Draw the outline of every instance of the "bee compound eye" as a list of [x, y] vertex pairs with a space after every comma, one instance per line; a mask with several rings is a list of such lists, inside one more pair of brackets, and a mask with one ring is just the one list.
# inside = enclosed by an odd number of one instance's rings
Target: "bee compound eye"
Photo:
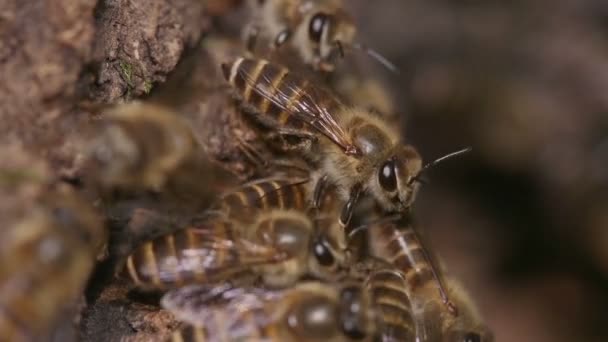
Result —
[[335, 259], [331, 250], [327, 246], [322, 239], [317, 239], [313, 245], [313, 249], [314, 255], [318, 261], [320, 265], [325, 266], [329, 266], [334, 265]]
[[380, 168], [378, 178], [379, 176], [379, 182], [381, 187], [386, 191], [391, 192], [396, 190], [397, 186], [396, 172], [395, 168], [395, 164], [394, 160], [390, 159], [383, 164]]
[[328, 24], [329, 18], [326, 14], [322, 13], [317, 13], [311, 18], [309, 26], [309, 37], [312, 41], [319, 42], [321, 39], [322, 34], [325, 26]]
[[465, 334], [463, 339], [462, 342], [481, 342], [482, 340], [480, 335], [476, 333], [470, 332]]
[[276, 47], [280, 47], [281, 46], [290, 38], [291, 34], [291, 33], [288, 29], [281, 31], [276, 37], [274, 42]]

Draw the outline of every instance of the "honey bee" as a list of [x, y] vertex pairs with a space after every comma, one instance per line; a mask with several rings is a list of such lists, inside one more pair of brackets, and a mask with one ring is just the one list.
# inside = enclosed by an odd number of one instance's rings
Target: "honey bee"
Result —
[[362, 50], [394, 72], [397, 68], [378, 53], [355, 41], [357, 28], [351, 15], [346, 9], [342, 0], [271, 0], [267, 1], [249, 0], [249, 7], [252, 13], [253, 21], [245, 30], [245, 37], [249, 51], [253, 51], [259, 37], [270, 43], [269, 49], [273, 51], [286, 45], [292, 48], [303, 63], [321, 71], [330, 72], [334, 70], [336, 57], [344, 57], [344, 48]]
[[[30, 163], [16, 173], [3, 167], [0, 171], [0, 214], [3, 218], [0, 241], [0, 333], [2, 340], [21, 341], [48, 339], [56, 327], [66, 319], [66, 314], [74, 313], [78, 301], [81, 297], [96, 260], [106, 242], [106, 232], [94, 210], [66, 184], [54, 184], [47, 178], [32, 171], [34, 163]], [[3, 158], [8, 165], [13, 161]]]
[[403, 212], [412, 204], [419, 187], [419, 175], [424, 170], [420, 156], [414, 147], [400, 143], [398, 131], [367, 111], [346, 106], [328, 92], [289, 72], [286, 68], [261, 60], [240, 58], [233, 62], [221, 64], [224, 75], [243, 104], [244, 110], [250, 113], [264, 126], [269, 128], [293, 149], [302, 152], [322, 175], [314, 186], [322, 188], [326, 182], [334, 184], [341, 196], [346, 202], [340, 216], [341, 224], [346, 225], [350, 220], [356, 203], [362, 193], [369, 193], [385, 210]]
[[210, 195], [217, 192], [222, 188], [217, 186], [229, 183], [224, 170], [211, 162], [194, 138], [191, 128], [175, 112], [161, 105], [134, 101], [128, 104], [122, 104], [107, 112], [105, 116], [106, 121], [101, 134], [94, 142], [90, 150], [92, 169], [96, 171], [97, 178], [102, 187], [163, 192], [171, 191], [182, 196], [199, 197], [206, 197], [211, 201]]
[[318, 282], [303, 282], [290, 289], [278, 290], [270, 290], [257, 288], [224, 290], [217, 291], [202, 287], [181, 288], [168, 293], [162, 298], [161, 305], [187, 324], [173, 334], [173, 341], [241, 341], [245, 340], [268, 341], [372, 341], [376, 329], [375, 314], [368, 295], [357, 283], [341, 283], [340, 287]]
[[222, 196], [211, 215], [188, 227], [146, 242], [135, 250], [126, 260], [126, 271], [135, 284], [145, 288], [166, 288], [196, 282], [216, 282], [238, 274], [258, 276], [269, 286], [285, 286], [308, 274], [324, 280], [339, 276], [349, 259], [345, 234], [337, 223], [320, 225], [330, 214], [313, 219], [306, 213], [301, 181], [282, 181], [266, 180], [248, 184], [238, 191]]
[[415, 229], [407, 219], [401, 218], [397, 220], [380, 220], [377, 224], [372, 223], [367, 230], [370, 251], [370, 255], [386, 261], [402, 273], [407, 281], [407, 291], [413, 296], [419, 296], [427, 298], [438, 298], [445, 306], [449, 312], [455, 315], [458, 310], [450, 300], [443, 284], [443, 279], [433, 260], [421, 242]]
[[367, 229], [371, 255], [385, 261], [394, 266], [396, 271], [402, 275], [404, 292], [408, 295], [411, 305], [413, 318], [417, 326], [416, 333], [420, 341], [447, 341], [451, 342], [492, 341], [491, 334], [481, 323], [478, 315], [470, 299], [454, 281], [450, 280], [446, 287], [442, 274], [424, 248], [411, 224], [403, 219], [396, 221], [387, 221], [377, 224], [373, 224]]

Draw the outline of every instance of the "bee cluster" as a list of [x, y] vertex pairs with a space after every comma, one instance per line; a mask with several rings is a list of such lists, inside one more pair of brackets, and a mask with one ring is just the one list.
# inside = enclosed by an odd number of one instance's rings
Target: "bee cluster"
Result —
[[[224, 36], [212, 31], [181, 65], [204, 64], [203, 72], [179, 71], [145, 100], [119, 105], [103, 114], [103, 124], [90, 145], [86, 165], [92, 190], [80, 197], [94, 196], [113, 230], [106, 249], [115, 265], [116, 277], [126, 280], [139, 290], [163, 292], [159, 305], [180, 321], [171, 338], [175, 341], [230, 341], [253, 340], [292, 341], [492, 341], [492, 337], [466, 293], [442, 269], [422, 243], [411, 220], [410, 209], [420, 185], [423, 172], [438, 161], [424, 165], [415, 148], [402, 142], [390, 99], [377, 95], [386, 93], [360, 70], [351, 70], [347, 63], [352, 51], [363, 51], [393, 71], [395, 66], [356, 40], [356, 27], [342, 0], [247, 1], [249, 23], [242, 27], [243, 37]], [[9, 238], [12, 247], [36, 248], [38, 255], [25, 282], [33, 284], [28, 291], [43, 294], [54, 291], [66, 296], [48, 295], [60, 302], [76, 302], [106, 239], [85, 200], [64, 191], [44, 189], [55, 197], [36, 199], [45, 209], [24, 224], [41, 228], [41, 236]], [[47, 308], [47, 317], [34, 320], [41, 328], [31, 326], [24, 304], [5, 304], [4, 298], [0, 307], [0, 330], [26, 340], [44, 332], [59, 313]], [[228, 117], [221, 127], [211, 127], [195, 113]], [[64, 280], [42, 282], [40, 268]], [[72, 255], [60, 256], [61, 244], [73, 244]], [[52, 283], [59, 289], [36, 290], [33, 285], [48, 286]]]

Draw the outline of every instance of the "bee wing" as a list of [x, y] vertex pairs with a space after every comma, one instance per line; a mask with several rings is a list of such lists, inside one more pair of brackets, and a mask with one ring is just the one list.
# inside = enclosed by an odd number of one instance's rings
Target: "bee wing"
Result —
[[[257, 80], [249, 74], [245, 68], [238, 68], [238, 73], [251, 88], [256, 93], [278, 107], [326, 136], [336, 144], [340, 146], [347, 154], [358, 154], [358, 148], [352, 143], [347, 135], [331, 112], [343, 106], [333, 95], [299, 78], [287, 75], [283, 79], [280, 86], [275, 86], [274, 81], [266, 74], [259, 75], [261, 80]], [[291, 100], [295, 97], [299, 99], [296, 101]]]
[[241, 273], [256, 265], [270, 264], [283, 261], [288, 257], [273, 246], [265, 245], [230, 235], [220, 236], [217, 230], [201, 228], [188, 228], [145, 243], [130, 256], [127, 262], [128, 270], [132, 278], [144, 285], [148, 284], [157, 287], [164, 287], [195, 282], [214, 282], [227, 276]]
[[270, 290], [259, 288], [243, 288], [225, 284], [217, 286], [193, 285], [171, 290], [164, 295], [161, 300], [161, 306], [172, 313], [179, 321], [196, 326], [210, 325], [209, 322], [217, 322], [219, 318], [230, 321], [224, 323], [224, 327], [230, 331], [235, 330], [230, 327], [231, 323], [235, 325], [241, 320], [254, 318], [253, 325], [258, 327], [270, 324], [275, 319], [270, 315], [260, 314], [271, 305], [282, 297], [282, 291]]

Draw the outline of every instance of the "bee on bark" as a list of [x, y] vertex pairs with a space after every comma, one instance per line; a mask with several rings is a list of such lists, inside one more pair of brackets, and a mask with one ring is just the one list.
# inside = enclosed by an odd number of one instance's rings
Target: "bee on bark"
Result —
[[267, 341], [329, 341], [333, 342], [350, 341], [372, 341], [376, 328], [374, 311], [367, 293], [360, 285], [348, 282], [335, 286], [318, 282], [302, 282], [292, 288], [280, 290], [272, 290], [257, 288], [240, 288], [227, 290], [220, 288], [188, 287], [175, 290], [166, 294], [161, 301], [162, 306], [174, 314], [177, 318], [185, 323], [183, 327], [173, 335], [173, 341], [240, 341], [244, 340]]
[[2, 151], [0, 155], [6, 164], [0, 168], [0, 216], [4, 225], [0, 231], [0, 336], [5, 341], [29, 341], [50, 338], [55, 328], [73, 317], [97, 258], [106, 242], [106, 232], [96, 212], [66, 184], [54, 184], [46, 172], [38, 173], [37, 160], [28, 160], [18, 168], [12, 169], [18, 159], [25, 159], [22, 151], [6, 154]]
[[225, 171], [211, 161], [196, 141], [188, 124], [175, 112], [168, 108], [158, 104], [137, 102], [117, 106], [105, 114], [105, 124], [90, 150], [91, 159], [99, 184], [105, 188], [117, 188], [130, 190], [165, 191], [170, 190], [183, 196], [190, 194], [210, 198], [212, 194], [219, 192], [222, 187], [217, 185], [230, 183]]
[[[285, 286], [293, 283], [304, 275], [308, 275], [323, 279], [331, 279], [340, 275], [350, 260], [345, 234], [332, 213], [325, 211], [312, 216], [306, 209], [308, 205], [304, 199], [305, 191], [302, 181], [273, 180], [269, 179], [246, 184], [236, 191], [223, 195], [206, 216], [190, 226], [146, 242], [139, 247], [126, 259], [126, 271], [137, 286], [152, 288], [167, 288], [195, 282], [201, 283], [218, 282], [240, 273], [259, 278], [268, 286]], [[332, 207], [327, 203], [326, 210]]]
[[251, 224], [230, 220], [219, 219], [201, 223], [149, 241], [140, 246], [127, 258], [126, 265], [129, 276], [137, 286], [148, 288], [167, 288], [190, 283], [209, 283], [222, 281], [238, 275], [248, 275], [261, 278], [264, 283], [270, 286], [285, 286], [293, 283], [306, 274], [323, 279], [330, 279], [338, 274], [345, 260], [344, 247], [331, 245], [340, 237], [339, 233], [330, 236], [327, 232], [317, 232], [313, 222], [305, 213], [287, 210], [272, 210], [267, 212], [259, 213]]
[[239, 58], [233, 62], [222, 64], [224, 75], [243, 104], [244, 110], [252, 114], [257, 121], [271, 130], [271, 134], [278, 136], [288, 148], [303, 153], [320, 175], [314, 187], [322, 187], [328, 182], [335, 185], [340, 195], [346, 202], [340, 216], [340, 220], [344, 226], [350, 221], [354, 207], [361, 194], [368, 193], [387, 211], [403, 212], [410, 207], [418, 190], [419, 176], [423, 168], [420, 156], [414, 147], [402, 143], [396, 130], [368, 111], [350, 107], [343, 104], [329, 92], [294, 74], [284, 67], [261, 60]]
[[259, 38], [269, 44], [270, 51], [275, 51], [282, 48], [290, 47], [304, 64], [311, 65], [314, 69], [326, 72], [332, 72], [335, 68], [335, 63], [338, 58], [344, 57], [345, 49], [354, 49], [363, 51], [392, 71], [396, 71], [396, 67], [377, 52], [355, 41], [357, 29], [351, 14], [347, 11], [343, 0], [271, 0], [265, 1], [249, 0], [249, 7], [252, 14], [252, 23], [245, 28], [245, 38], [248, 51], [254, 51]]

